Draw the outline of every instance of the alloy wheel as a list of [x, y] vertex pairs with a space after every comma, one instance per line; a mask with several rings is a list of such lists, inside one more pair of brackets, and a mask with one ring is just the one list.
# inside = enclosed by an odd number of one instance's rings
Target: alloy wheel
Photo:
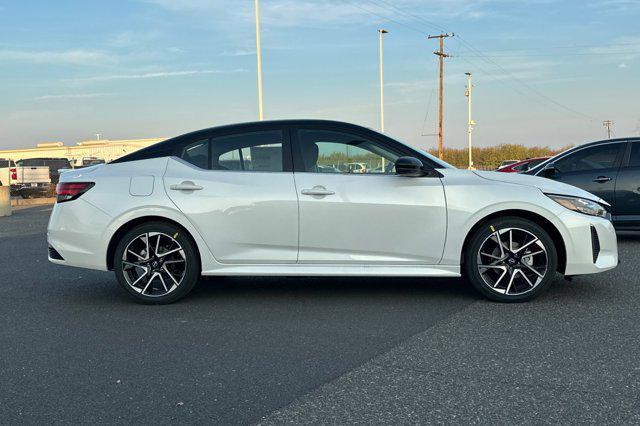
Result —
[[147, 232], [136, 237], [126, 246], [122, 258], [122, 271], [127, 284], [135, 291], [145, 296], [156, 297], [164, 296], [172, 292], [179, 287], [185, 276], [187, 268], [187, 261], [183, 247], [172, 236], [159, 232]]
[[513, 226], [498, 230], [492, 229], [492, 233], [483, 241], [477, 254], [477, 268], [485, 284], [493, 291], [500, 294], [513, 296], [520, 295], [530, 292], [540, 284], [547, 273], [549, 262], [547, 250], [540, 238], [529, 231]]

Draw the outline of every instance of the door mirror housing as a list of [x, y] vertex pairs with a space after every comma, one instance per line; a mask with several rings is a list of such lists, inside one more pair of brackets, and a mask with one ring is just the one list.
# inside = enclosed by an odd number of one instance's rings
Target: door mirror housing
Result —
[[422, 161], [417, 158], [408, 156], [404, 156], [397, 159], [395, 163], [396, 174], [401, 176], [410, 177], [418, 177], [425, 176], [426, 174], [423, 168], [424, 167]]
[[552, 162], [551, 162], [544, 167], [542, 171], [543, 176], [547, 177], [551, 177], [556, 175], [558, 171], [557, 170], [554, 163]]

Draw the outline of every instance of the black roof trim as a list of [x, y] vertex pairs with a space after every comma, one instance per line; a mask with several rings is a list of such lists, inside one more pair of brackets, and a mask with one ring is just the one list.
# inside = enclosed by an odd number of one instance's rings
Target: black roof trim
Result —
[[369, 131], [374, 130], [354, 124], [332, 120], [312, 119], [287, 119], [285, 120], [270, 120], [238, 123], [216, 126], [186, 133], [157, 143], [114, 160], [109, 163], [120, 163], [145, 159], [177, 155], [176, 148], [180, 146], [181, 142], [203, 136], [209, 137], [230, 132], [241, 132], [245, 130], [258, 130], [262, 128], [267, 129], [279, 126], [298, 126], [321, 125], [329, 125]]

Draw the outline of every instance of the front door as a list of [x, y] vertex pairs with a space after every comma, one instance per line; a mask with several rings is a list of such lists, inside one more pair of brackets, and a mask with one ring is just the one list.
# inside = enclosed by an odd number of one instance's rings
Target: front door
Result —
[[631, 149], [628, 163], [623, 165], [618, 174], [616, 186], [616, 201], [615, 205], [614, 218], [616, 225], [625, 226], [636, 227], [640, 226], [640, 141], [635, 141], [631, 143]]
[[615, 213], [615, 189], [620, 163], [626, 147], [626, 142], [611, 142], [597, 145], [578, 150], [554, 162], [556, 173], [551, 178], [583, 189], [603, 199], [612, 205]]
[[437, 264], [442, 256], [446, 232], [446, 209], [443, 185], [438, 177], [402, 177], [395, 174], [394, 162], [402, 153], [389, 144], [346, 130], [318, 127], [293, 129], [295, 142], [294, 159], [296, 166], [295, 180], [300, 205], [300, 230], [299, 263], [336, 264]]
[[217, 261], [224, 263], [245, 264], [296, 263], [298, 247], [298, 202], [294, 183], [289, 151], [281, 129], [233, 134], [195, 141], [182, 149], [181, 159], [170, 158], [164, 178], [165, 189], [170, 198], [194, 225], [205, 240]]

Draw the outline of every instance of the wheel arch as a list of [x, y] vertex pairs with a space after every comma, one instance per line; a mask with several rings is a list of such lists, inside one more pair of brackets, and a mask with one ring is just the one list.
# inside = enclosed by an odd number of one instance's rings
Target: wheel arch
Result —
[[515, 209], [508, 209], [495, 212], [483, 217], [474, 224], [466, 235], [464, 242], [461, 248], [460, 257], [463, 264], [464, 260], [464, 250], [472, 237], [476, 231], [490, 221], [495, 219], [509, 216], [526, 219], [531, 221], [542, 227], [549, 235], [552, 239], [555, 245], [558, 257], [558, 272], [563, 273], [563, 275], [566, 268], [567, 256], [565, 243], [561, 233], [553, 223], [543, 216], [537, 213], [525, 210]]
[[201, 268], [202, 264], [202, 255], [200, 251], [200, 248], [192, 234], [183, 225], [176, 221], [163, 216], [148, 215], [135, 218], [121, 225], [113, 234], [107, 247], [106, 256], [106, 264], [108, 270], [113, 270], [113, 258], [119, 242], [128, 231], [141, 224], [152, 222], [162, 222], [170, 224], [181, 229], [194, 245], [197, 255], [197, 260]]

